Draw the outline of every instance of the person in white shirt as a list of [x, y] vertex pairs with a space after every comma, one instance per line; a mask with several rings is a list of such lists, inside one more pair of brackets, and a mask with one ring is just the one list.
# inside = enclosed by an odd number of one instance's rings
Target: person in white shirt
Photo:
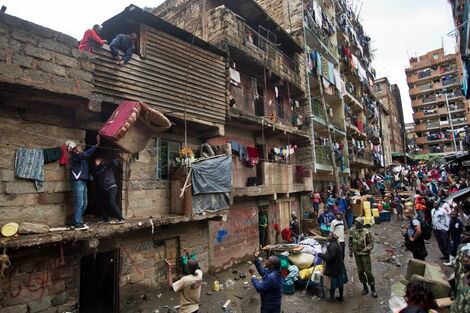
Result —
[[344, 261], [345, 253], [345, 230], [344, 225], [343, 212], [342, 212], [338, 210], [335, 214], [336, 219], [333, 220], [330, 225], [330, 232], [336, 234], [338, 238], [338, 242], [341, 248], [341, 254]]
[[450, 245], [449, 232], [450, 218], [449, 214], [438, 201], [434, 202], [434, 207], [431, 212], [432, 221], [433, 227], [433, 232], [435, 236], [440, 250], [443, 255], [441, 259], [445, 260], [449, 260], [449, 243]]
[[[199, 268], [198, 263], [195, 259], [190, 258], [187, 263], [187, 267], [189, 274], [183, 277], [179, 280], [173, 283], [172, 265], [168, 259], [165, 260], [167, 267], [167, 276], [169, 287], [176, 292], [180, 292], [180, 304], [179, 313], [197, 313], [199, 309], [199, 304], [201, 289], [201, 285], [203, 273]], [[188, 254], [187, 250], [184, 249], [185, 253]]]

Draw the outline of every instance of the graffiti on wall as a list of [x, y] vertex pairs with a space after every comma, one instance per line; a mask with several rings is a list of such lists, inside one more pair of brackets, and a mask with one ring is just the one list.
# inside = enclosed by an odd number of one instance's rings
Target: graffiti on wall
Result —
[[47, 290], [59, 286], [62, 288], [67, 283], [73, 279], [73, 267], [68, 265], [63, 258], [47, 258], [32, 264], [32, 268], [29, 264], [20, 264], [11, 266], [5, 276], [1, 281], [1, 286], [0, 303], [20, 297], [25, 298], [31, 297], [36, 300], [42, 300]]

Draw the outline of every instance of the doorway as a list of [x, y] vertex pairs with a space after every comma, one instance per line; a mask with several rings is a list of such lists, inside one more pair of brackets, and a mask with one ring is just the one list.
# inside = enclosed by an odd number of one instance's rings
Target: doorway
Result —
[[[87, 187], [88, 191], [88, 204], [84, 214], [102, 218], [101, 209], [106, 210], [108, 216], [112, 218], [116, 218], [113, 210], [109, 206], [104, 193], [100, 191], [97, 180], [88, 181]], [[88, 160], [90, 173], [93, 177], [93, 170], [94, 160], [99, 157], [103, 159], [106, 164], [111, 164], [115, 159], [119, 158], [119, 150], [103, 137], [101, 137], [101, 143], [94, 155]], [[117, 166], [113, 167], [113, 172], [118, 190], [116, 200], [117, 205], [122, 209], [122, 185], [123, 169], [122, 162]], [[91, 131], [87, 130], [85, 138], [86, 149], [90, 148], [96, 144], [96, 136], [99, 134], [95, 131]]]
[[259, 243], [261, 247], [263, 247], [270, 244], [270, 236], [269, 231], [270, 227], [269, 226], [272, 221], [269, 221], [269, 206], [259, 206], [258, 210], [259, 222]]
[[262, 88], [258, 87], [257, 88], [258, 97], [255, 100], [255, 115], [258, 116], [263, 116], [265, 115], [264, 104], [264, 91]]
[[280, 219], [279, 224], [281, 232], [284, 228], [289, 228], [291, 216], [291, 202], [287, 200], [287, 201], [278, 202], [279, 212], [279, 217]]
[[110, 251], [96, 254], [97, 255], [89, 255], [82, 257], [80, 264], [80, 286], [79, 309], [79, 313], [99, 313], [103, 312], [118, 313], [118, 275], [119, 249]]

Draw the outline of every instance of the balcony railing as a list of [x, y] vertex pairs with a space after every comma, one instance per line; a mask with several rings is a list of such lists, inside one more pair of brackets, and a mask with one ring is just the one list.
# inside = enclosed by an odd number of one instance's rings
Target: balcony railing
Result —
[[312, 189], [311, 171], [310, 166], [302, 166], [302, 168], [298, 165], [285, 164], [268, 162], [260, 162], [260, 176], [257, 177], [258, 181], [262, 182], [263, 185], [242, 187], [234, 187], [232, 191], [234, 197], [247, 196], [253, 196], [253, 197], [279, 193], [291, 193], [305, 191], [311, 191]]
[[327, 165], [331, 165], [332, 163], [331, 155], [331, 151], [329, 147], [325, 146], [317, 146], [315, 147], [316, 157], [316, 162], [322, 164]]
[[320, 117], [324, 119], [325, 118], [325, 114], [322, 103], [318, 100], [313, 98], [311, 99], [312, 107], [312, 112], [314, 116], [316, 116]]
[[446, 86], [458, 83], [458, 80], [454, 78], [455, 79], [446, 80], [442, 81], [443, 86]]

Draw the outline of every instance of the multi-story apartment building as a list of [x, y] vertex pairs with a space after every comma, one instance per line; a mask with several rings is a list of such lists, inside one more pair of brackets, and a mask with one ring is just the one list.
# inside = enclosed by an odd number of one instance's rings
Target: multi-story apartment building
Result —
[[407, 147], [407, 153], [410, 153], [411, 155], [415, 155], [417, 151], [418, 147], [417, 148], [416, 142], [417, 136], [414, 129], [415, 125], [414, 122], [410, 122], [405, 124], [406, 141]]
[[393, 162], [391, 157], [392, 153], [403, 153], [405, 149], [404, 142], [404, 118], [401, 103], [401, 97], [399, 89], [396, 84], [392, 85], [386, 77], [375, 80], [374, 90], [377, 97], [381, 102], [385, 114], [383, 115], [381, 120], [382, 124], [382, 138], [385, 154], [386, 166], [390, 166]]
[[459, 54], [445, 54], [443, 49], [438, 49], [429, 52], [417, 58], [410, 58], [410, 67], [406, 69], [407, 80], [409, 88], [409, 94], [412, 100], [413, 116], [417, 138], [416, 143], [420, 153], [448, 153], [462, 150], [461, 143], [465, 133], [464, 127], [469, 124], [468, 118], [469, 105], [462, 92], [462, 69]]
[[[305, 81], [298, 70], [298, 64], [304, 61], [303, 48], [254, 1], [230, 1], [168, 0], [155, 9], [153, 13], [218, 47], [226, 53], [229, 72], [226, 83], [230, 104], [224, 135], [213, 138], [208, 143], [216, 144], [233, 143], [255, 151], [260, 162], [251, 165], [239, 154], [233, 154], [232, 201], [226, 222], [214, 222], [209, 225], [211, 254], [214, 258], [210, 268], [217, 270], [229, 267], [235, 263], [249, 259], [253, 250], [261, 244], [276, 242], [275, 223], [282, 229], [289, 226], [291, 211], [300, 215], [301, 208], [310, 209], [308, 194], [312, 189], [312, 178], [313, 154], [311, 139], [310, 105], [305, 100]], [[265, 240], [258, 240], [258, 215], [265, 215], [269, 220]]]

